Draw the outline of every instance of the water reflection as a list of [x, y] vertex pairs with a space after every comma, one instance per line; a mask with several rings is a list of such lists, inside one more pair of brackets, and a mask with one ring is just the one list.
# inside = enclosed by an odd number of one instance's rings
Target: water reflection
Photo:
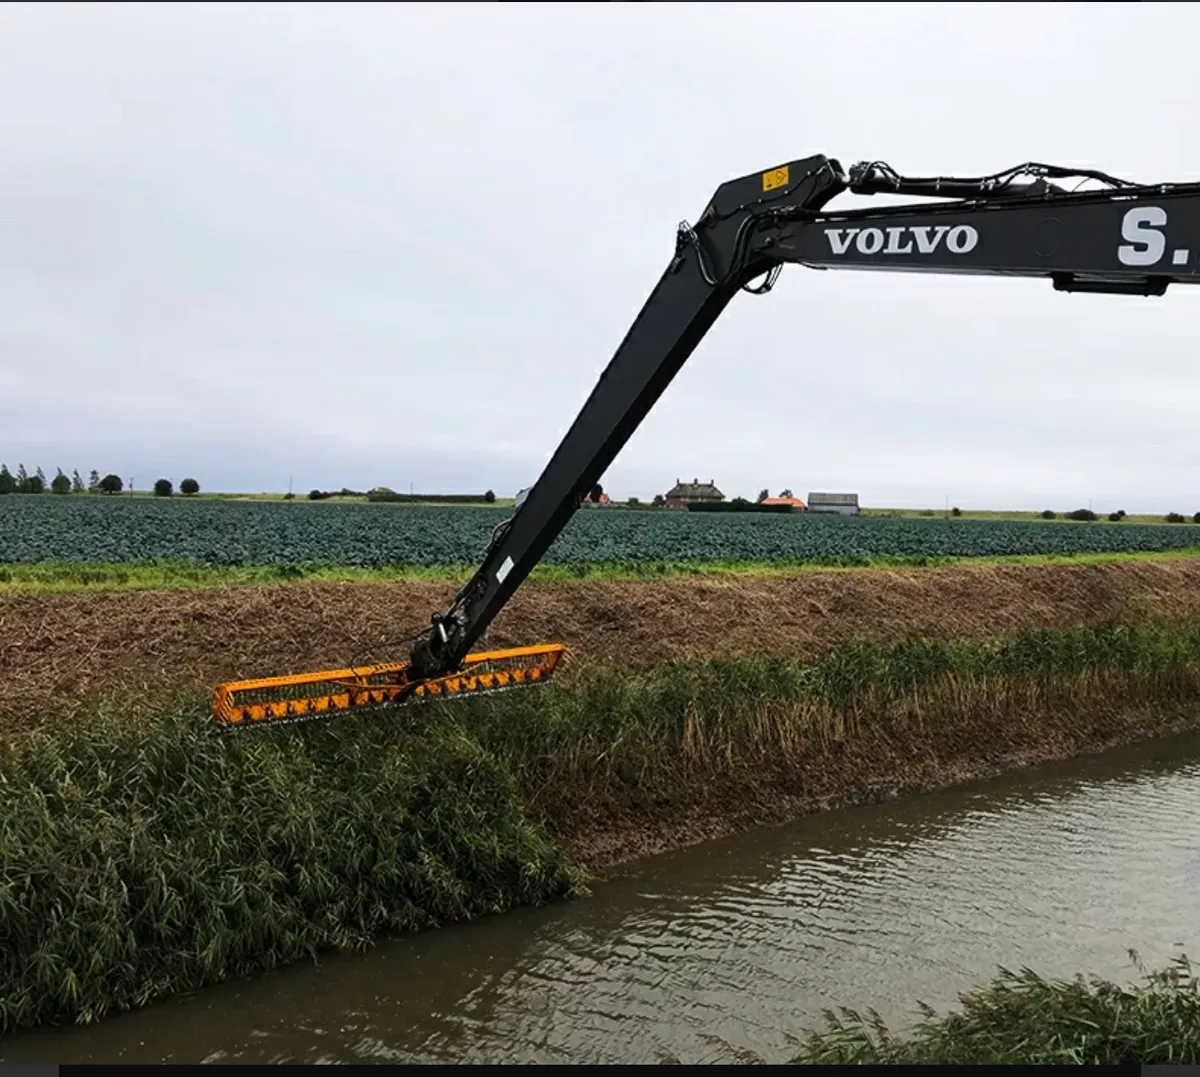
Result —
[[1152, 964], [1166, 961], [1183, 946], [1199, 954], [1192, 932], [1200, 909], [1200, 816], [1189, 809], [1200, 793], [1200, 737], [1184, 737], [981, 783], [967, 789], [820, 816], [658, 857], [632, 867], [581, 902], [510, 914], [389, 943], [362, 957], [342, 957], [203, 992], [87, 1029], [37, 1030], [0, 1044], [0, 1061], [401, 1062], [654, 1062], [670, 1056], [689, 1063], [727, 1060], [731, 1049], [749, 1049], [771, 1062], [788, 1057], [790, 1038], [837, 1005], [874, 1006], [890, 1021], [910, 1019], [918, 997], [940, 1007], [1003, 964], [1068, 976], [1081, 969], [1129, 979], [1128, 948], [1137, 948]]

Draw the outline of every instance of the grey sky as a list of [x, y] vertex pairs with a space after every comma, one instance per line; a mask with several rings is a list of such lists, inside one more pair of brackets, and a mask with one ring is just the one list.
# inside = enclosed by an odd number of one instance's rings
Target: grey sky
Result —
[[[679, 219], [695, 219], [718, 182], [811, 153], [886, 160], [903, 173], [985, 174], [1031, 159], [1098, 168], [1139, 181], [1200, 180], [1195, 10], [1184, 4], [536, 4], [64, 6], [12, 3], [0, 11], [0, 458], [12, 466], [114, 470], [147, 487], [157, 475], [195, 475], [208, 490], [372, 486], [508, 493], [536, 478], [669, 259]], [[678, 478], [713, 478], [729, 495], [780, 489], [857, 489], [868, 504], [1058, 507], [1200, 510], [1195, 406], [1200, 398], [1200, 293], [1180, 289], [1159, 300], [1059, 295], [1040, 282], [815, 272], [790, 267], [769, 297], [738, 296], [603, 480], [614, 495], [651, 497]]]

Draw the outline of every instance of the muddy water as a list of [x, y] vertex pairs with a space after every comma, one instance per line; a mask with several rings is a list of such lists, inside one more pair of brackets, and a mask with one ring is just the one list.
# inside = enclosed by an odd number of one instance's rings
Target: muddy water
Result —
[[566, 1061], [575, 1063], [732, 1060], [745, 1049], [770, 1062], [789, 1057], [789, 1036], [817, 1022], [823, 1008], [844, 1004], [874, 1007], [898, 1025], [913, 1019], [918, 997], [940, 1008], [1003, 965], [1068, 976], [1081, 969], [1124, 980], [1137, 978], [1126, 951], [1133, 947], [1153, 966], [1183, 951], [1200, 958], [1200, 737], [1190, 736], [1008, 776], [959, 790], [821, 816], [647, 860], [595, 888], [593, 897], [553, 908], [522, 911], [385, 944], [365, 956], [340, 957], [172, 1001], [89, 1028], [42, 1029], [0, 1042], [0, 1061], [255, 1062]]

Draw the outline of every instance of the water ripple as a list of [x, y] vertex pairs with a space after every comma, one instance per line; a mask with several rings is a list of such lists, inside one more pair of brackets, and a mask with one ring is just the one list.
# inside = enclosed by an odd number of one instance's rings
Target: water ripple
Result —
[[1047, 773], [1030, 772], [966, 790], [818, 817], [650, 861], [642, 872], [598, 886], [593, 896], [577, 903], [511, 914], [390, 943], [363, 957], [344, 957], [234, 985], [98, 1025], [11, 1038], [1, 1061], [419, 1062], [721, 1062], [746, 1049], [771, 1062], [787, 1057], [790, 1039], [836, 1005], [875, 1006], [891, 1021], [912, 1019], [917, 998], [943, 1007], [998, 966], [1032, 965], [1054, 976], [1086, 970], [1129, 979], [1125, 949], [1135, 947], [1154, 963], [1194, 944], [1200, 909], [1200, 815], [1188, 807], [1200, 797], [1200, 752], [1193, 743], [1190, 760], [1164, 763], [1164, 747], [1119, 766], [1111, 755]]

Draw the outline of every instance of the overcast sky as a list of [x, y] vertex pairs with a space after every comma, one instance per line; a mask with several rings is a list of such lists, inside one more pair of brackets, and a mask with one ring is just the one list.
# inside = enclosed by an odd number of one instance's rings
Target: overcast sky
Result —
[[[9, 5], [0, 8], [0, 461], [119, 473], [145, 488], [158, 476], [199, 478], [203, 488], [247, 491], [343, 487], [511, 493], [536, 479], [672, 255], [677, 221], [696, 218], [719, 182], [817, 152], [850, 162], [881, 158], [907, 174], [985, 174], [1031, 159], [1101, 169], [1138, 181], [1200, 181], [1198, 15], [1189, 4], [729, 4]], [[680, 478], [713, 479], [730, 496], [771, 488], [857, 490], [866, 504], [969, 507], [1200, 510], [1200, 289], [1147, 299], [1056, 294], [1046, 282], [818, 272], [790, 266], [770, 296], [739, 294], [603, 479], [614, 496], [652, 496]]]

